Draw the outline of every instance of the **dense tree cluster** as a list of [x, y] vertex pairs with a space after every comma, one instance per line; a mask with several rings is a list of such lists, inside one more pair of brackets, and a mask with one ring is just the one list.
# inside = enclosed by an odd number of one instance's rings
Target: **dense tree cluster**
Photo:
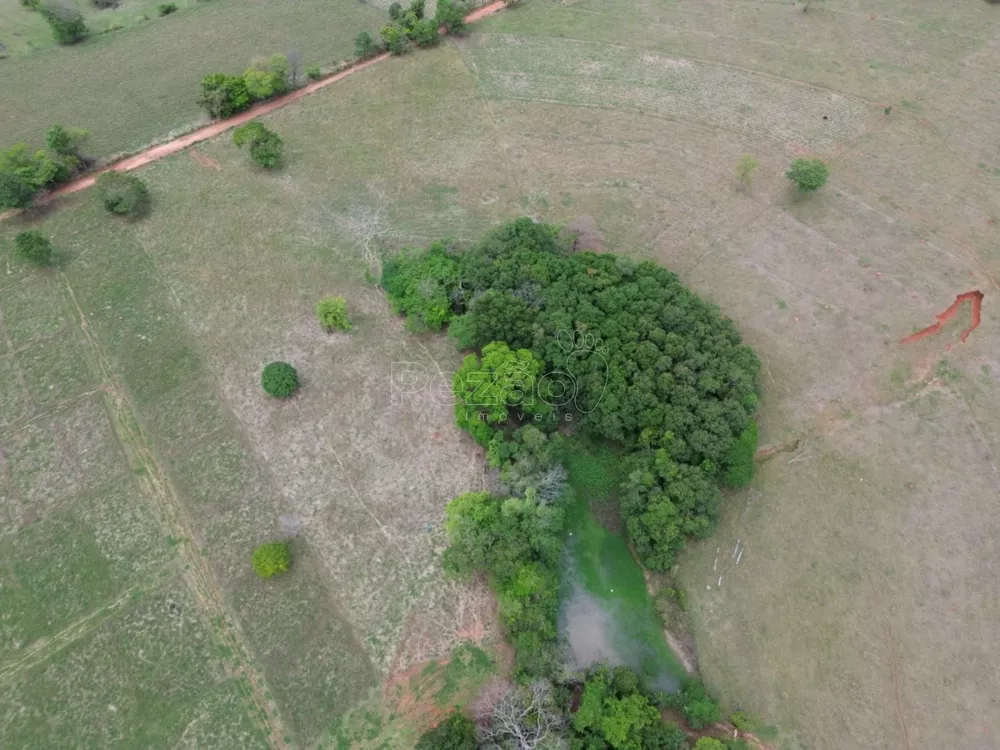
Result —
[[[638, 263], [611, 254], [571, 253], [555, 227], [522, 219], [492, 231], [480, 242], [462, 253], [445, 242], [399, 254], [385, 263], [383, 282], [396, 311], [407, 316], [411, 329], [437, 330], [447, 323], [460, 347], [482, 349], [484, 359], [468, 358], [455, 379], [458, 420], [488, 449], [494, 465], [502, 466], [513, 428], [529, 422], [547, 430], [570, 419], [594, 436], [625, 447], [622, 508], [628, 531], [646, 565], [659, 570], [669, 568], [686, 537], [707, 535], [717, 521], [721, 497], [718, 485], [729, 478], [742, 485], [751, 471], [756, 432], [750, 425], [757, 406], [758, 360], [729, 319], [685, 288], [674, 274], [653, 263]], [[477, 388], [469, 388], [469, 375], [477, 378]]]
[[[732, 737], [717, 739], [707, 735], [694, 740], [676, 723], [662, 720], [661, 708], [679, 708], [677, 697], [650, 691], [629, 667], [598, 664], [579, 674], [571, 675], [557, 681], [537, 680], [525, 685], [511, 685], [480, 701], [482, 716], [478, 727], [457, 711], [421, 738], [416, 748], [453, 748], [457, 750], [512, 748], [519, 750], [567, 749], [578, 750], [691, 750], [744, 750], [748, 747], [744, 740]], [[712, 705], [715, 716], [720, 710], [696, 680], [677, 696], [700, 690], [702, 701]], [[689, 723], [690, 728], [702, 730], [706, 725]]]
[[461, 576], [477, 573], [487, 574], [498, 597], [501, 616], [516, 652], [518, 672], [528, 675], [546, 674], [553, 670], [559, 659], [556, 653], [559, 565], [562, 548], [563, 512], [559, 507], [540, 503], [531, 497], [496, 497], [487, 492], [473, 492], [454, 498], [448, 505], [446, 527], [452, 544], [443, 556], [446, 571]]
[[252, 106], [255, 102], [265, 100], [288, 90], [291, 67], [287, 55], [275, 54], [265, 61], [256, 61], [241, 75], [234, 76], [223, 73], [214, 73], [207, 76], [202, 80], [199, 102], [213, 118], [227, 118]]
[[[407, 9], [397, 2], [392, 3], [389, 8], [390, 23], [381, 29], [380, 36], [385, 49], [395, 55], [403, 54], [412, 44], [418, 47], [431, 47], [439, 42], [441, 28], [447, 34], [459, 34], [465, 29], [465, 11], [460, 0], [439, 0], [436, 7], [436, 12], [433, 19], [425, 17], [425, 0], [412, 0]], [[359, 52], [358, 57], [366, 57]]]
[[18, 143], [4, 151], [0, 151], [0, 208], [22, 208], [28, 206], [39, 191], [67, 181], [78, 171], [84, 168], [87, 163], [81, 152], [82, 145], [88, 136], [88, 131], [78, 128], [66, 128], [56, 123], [46, 133], [46, 149], [32, 150], [26, 143]]

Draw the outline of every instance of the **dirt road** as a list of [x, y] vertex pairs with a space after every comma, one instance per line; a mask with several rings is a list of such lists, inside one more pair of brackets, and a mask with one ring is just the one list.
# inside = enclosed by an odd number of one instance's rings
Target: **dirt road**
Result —
[[[388, 58], [390, 53], [383, 53], [373, 58], [359, 62], [329, 77], [316, 81], [285, 95], [269, 100], [226, 120], [217, 121], [168, 142], [153, 147], [72, 181], [47, 194], [37, 202], [45, 204], [61, 196], [79, 192], [92, 186], [99, 175], [107, 171], [130, 171], [173, 154], [178, 153], [192, 145], [214, 137], [226, 131], [293, 103], [321, 89], [338, 82], [352, 74], [370, 67]], [[500, 11], [506, 6], [502, 0], [495, 1], [474, 11], [466, 16], [465, 23], [471, 23]], [[0, 214], [0, 220], [13, 215], [16, 210]]]

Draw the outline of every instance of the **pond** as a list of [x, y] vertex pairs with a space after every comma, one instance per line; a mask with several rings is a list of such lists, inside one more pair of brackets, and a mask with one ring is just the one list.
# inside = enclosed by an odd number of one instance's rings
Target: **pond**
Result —
[[686, 674], [680, 660], [673, 654], [664, 637], [662, 623], [647, 591], [643, 571], [631, 554], [620, 529], [616, 494], [619, 481], [616, 471], [617, 457], [609, 448], [585, 443], [575, 438], [569, 447], [564, 459], [573, 493], [572, 504], [567, 510], [567, 536], [560, 614], [560, 628], [567, 641], [574, 668], [581, 668], [600, 660], [630, 666], [656, 690], [675, 691]]

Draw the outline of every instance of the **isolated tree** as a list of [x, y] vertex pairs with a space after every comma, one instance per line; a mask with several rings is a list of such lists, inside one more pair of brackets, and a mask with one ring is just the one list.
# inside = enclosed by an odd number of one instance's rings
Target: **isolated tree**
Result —
[[751, 186], [754, 175], [758, 167], [758, 162], [756, 158], [749, 154], [745, 154], [740, 157], [735, 170], [737, 181], [743, 186], [747, 188]]
[[402, 13], [402, 6], [400, 2], [394, 2], [390, 4], [388, 9], [388, 13], [391, 20], [396, 21], [401, 17]]
[[89, 32], [84, 22], [82, 14], [74, 7], [70, 7], [53, 3], [41, 6], [40, 11], [51, 27], [55, 40], [62, 45], [70, 45], [85, 39]]
[[96, 181], [96, 186], [101, 199], [106, 209], [110, 212], [118, 215], [135, 216], [143, 215], [148, 209], [150, 201], [149, 191], [145, 183], [137, 176], [112, 170], [101, 174]]
[[296, 370], [291, 364], [280, 361], [267, 364], [261, 374], [261, 385], [264, 391], [275, 398], [290, 398], [298, 389], [300, 384]]
[[30, 230], [18, 234], [15, 238], [15, 248], [17, 255], [26, 261], [41, 267], [46, 267], [51, 265], [53, 253], [52, 245], [48, 239], [36, 230]]
[[289, 546], [282, 542], [263, 543], [254, 550], [251, 561], [253, 569], [262, 578], [269, 578], [288, 571], [290, 566], [290, 553]]
[[249, 146], [249, 152], [252, 160], [260, 166], [270, 169], [277, 168], [281, 163], [283, 155], [283, 142], [278, 134], [268, 129], [258, 122], [254, 121], [235, 129], [233, 135], [233, 141], [240, 149], [245, 145]]
[[422, 735], [415, 746], [415, 750], [477, 750], [476, 728], [473, 722], [456, 709], [449, 717]]
[[316, 305], [315, 312], [322, 328], [327, 332], [342, 331], [349, 331], [352, 327], [348, 318], [346, 302], [342, 297], [331, 296], [320, 300]]
[[354, 44], [355, 56], [360, 59], [369, 59], [375, 56], [379, 51], [379, 47], [367, 31], [361, 31], [355, 38]]
[[785, 176], [795, 184], [799, 193], [803, 194], [815, 191], [826, 183], [829, 171], [827, 166], [822, 160], [814, 158], [810, 159], [802, 158], [794, 161]]

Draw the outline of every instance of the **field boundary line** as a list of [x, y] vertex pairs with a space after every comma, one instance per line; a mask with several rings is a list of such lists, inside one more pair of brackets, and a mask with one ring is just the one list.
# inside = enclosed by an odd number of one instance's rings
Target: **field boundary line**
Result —
[[[82, 191], [93, 186], [100, 175], [110, 171], [127, 172], [180, 152], [195, 144], [215, 137], [233, 128], [290, 105], [315, 92], [340, 81], [355, 73], [366, 69], [386, 60], [392, 55], [388, 52], [383, 52], [373, 58], [356, 62], [329, 77], [316, 81], [289, 93], [259, 104], [246, 111], [227, 119], [215, 121], [191, 132], [118, 161], [59, 187], [41, 198], [36, 205], [48, 205], [60, 197]], [[470, 13], [464, 19], [466, 23], [472, 23], [482, 18], [495, 14], [506, 7], [504, 0], [493, 0], [493, 2]], [[0, 214], [0, 221], [19, 214], [22, 210], [15, 209]]]
[[159, 512], [161, 522], [174, 538], [185, 539], [187, 543], [178, 546], [180, 560], [184, 563], [182, 575], [215, 636], [238, 656], [241, 663], [232, 673], [247, 682], [251, 699], [261, 713], [262, 728], [270, 746], [282, 750], [287, 747], [285, 740], [286, 730], [273, 702], [268, 697], [263, 678], [253, 666], [252, 652], [246, 647], [244, 634], [226, 606], [223, 595], [204, 557], [196, 547], [194, 527], [140, 425], [128, 394], [118, 381], [107, 355], [95, 333], [91, 330], [85, 314], [67, 278], [61, 274], [66, 292], [78, 317], [80, 327], [92, 351], [95, 363], [106, 386], [105, 407], [109, 412], [118, 441], [131, 466], [144, 470], [134, 472], [136, 483]]

